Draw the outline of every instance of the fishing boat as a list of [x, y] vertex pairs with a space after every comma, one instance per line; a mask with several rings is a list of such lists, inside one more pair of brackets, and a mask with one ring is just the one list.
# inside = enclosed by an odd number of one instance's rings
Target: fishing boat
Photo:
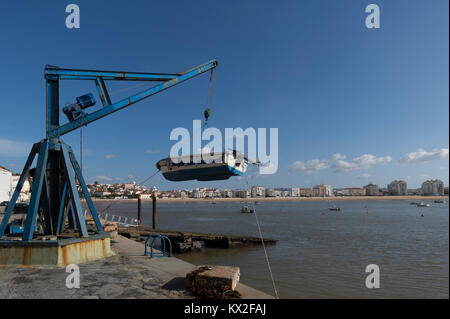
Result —
[[340, 211], [341, 210], [340, 207], [334, 206], [330, 207], [329, 206], [328, 210], [333, 211]]
[[243, 206], [241, 209], [241, 213], [254, 213], [254, 209], [252, 209], [247, 206]]
[[157, 162], [156, 166], [167, 180], [174, 181], [182, 181], [195, 180], [202, 181], [225, 180], [233, 176], [242, 176], [246, 171], [248, 164], [248, 159], [244, 157], [243, 153], [235, 150], [229, 151], [206, 154], [200, 154], [188, 156], [170, 157], [161, 160]]

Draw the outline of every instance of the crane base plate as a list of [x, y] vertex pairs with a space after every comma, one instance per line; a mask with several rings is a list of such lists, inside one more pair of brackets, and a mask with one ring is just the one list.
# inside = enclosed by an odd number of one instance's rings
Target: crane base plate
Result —
[[110, 238], [108, 233], [104, 232], [84, 238], [77, 237], [75, 238], [67, 238], [52, 240], [35, 240], [27, 242], [19, 240], [0, 240], [0, 266], [51, 266], [64, 267], [70, 264], [78, 264], [93, 260], [106, 258], [115, 255], [110, 247]]

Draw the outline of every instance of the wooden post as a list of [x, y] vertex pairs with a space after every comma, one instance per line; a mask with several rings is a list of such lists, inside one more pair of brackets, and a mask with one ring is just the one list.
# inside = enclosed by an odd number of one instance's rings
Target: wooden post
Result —
[[139, 193], [138, 198], [138, 208], [137, 215], [138, 223], [140, 226], [141, 222], [141, 196]]
[[152, 204], [153, 216], [152, 216], [153, 218], [152, 223], [153, 229], [156, 229], [156, 195], [157, 197], [156, 192], [153, 192], [152, 197]]

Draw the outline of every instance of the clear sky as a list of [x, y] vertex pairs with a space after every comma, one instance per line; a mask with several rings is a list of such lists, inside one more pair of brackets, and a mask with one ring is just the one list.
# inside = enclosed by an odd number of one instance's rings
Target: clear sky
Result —
[[[182, 71], [215, 58], [220, 62], [217, 71], [210, 125], [219, 128], [275, 127], [279, 129], [279, 169], [275, 175], [258, 176], [249, 171], [249, 183], [269, 187], [312, 186], [323, 182], [337, 187], [362, 186], [371, 181], [383, 187], [392, 179], [405, 179], [410, 187], [418, 187], [424, 179], [441, 178], [448, 187], [449, 107], [449, 33], [448, 0], [418, 1], [382, 0], [238, 1], [59, 1], [1, 1], [0, 6], [1, 68], [0, 165], [20, 172], [31, 144], [45, 137], [44, 81], [43, 74], [45, 63], [70, 68], [86, 68], [169, 73]], [[155, 162], [168, 155], [173, 142], [169, 140], [170, 131], [177, 126], [192, 129], [192, 119], [202, 119], [209, 77], [205, 74], [143, 101], [83, 128], [83, 164], [86, 181], [113, 182], [142, 181], [155, 171]], [[214, 183], [190, 182], [176, 183], [165, 181], [159, 174], [147, 186], [155, 185], [162, 190], [209, 186], [245, 188], [245, 179], [237, 178]], [[74, 101], [76, 96], [97, 91], [93, 82], [62, 81], [61, 104]], [[381, 29], [365, 28], [365, 7], [370, 3], [378, 4], [381, 11]], [[70, 3], [78, 4], [81, 11], [81, 29], [67, 29], [65, 7]], [[145, 87], [121, 90], [137, 84], [113, 83], [110, 87], [113, 100], [130, 95]], [[79, 130], [62, 138], [79, 153]]]

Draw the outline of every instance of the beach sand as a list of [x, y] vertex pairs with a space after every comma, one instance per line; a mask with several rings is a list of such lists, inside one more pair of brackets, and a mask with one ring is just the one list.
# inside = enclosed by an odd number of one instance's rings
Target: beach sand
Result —
[[[342, 196], [330, 197], [293, 197], [273, 198], [269, 197], [261, 198], [189, 198], [159, 198], [156, 200], [160, 203], [186, 203], [193, 202], [191, 203], [200, 202], [249, 202], [249, 201], [266, 202], [301, 201], [325, 201], [358, 200], [406, 200], [413, 201], [436, 200], [444, 200], [448, 201], [449, 197], [447, 196], [414, 196], [348, 196], [340, 197]], [[105, 199], [93, 198], [94, 201], [111, 202], [126, 202], [135, 201], [138, 199]], [[142, 199], [142, 202], [151, 202], [153, 199]]]

